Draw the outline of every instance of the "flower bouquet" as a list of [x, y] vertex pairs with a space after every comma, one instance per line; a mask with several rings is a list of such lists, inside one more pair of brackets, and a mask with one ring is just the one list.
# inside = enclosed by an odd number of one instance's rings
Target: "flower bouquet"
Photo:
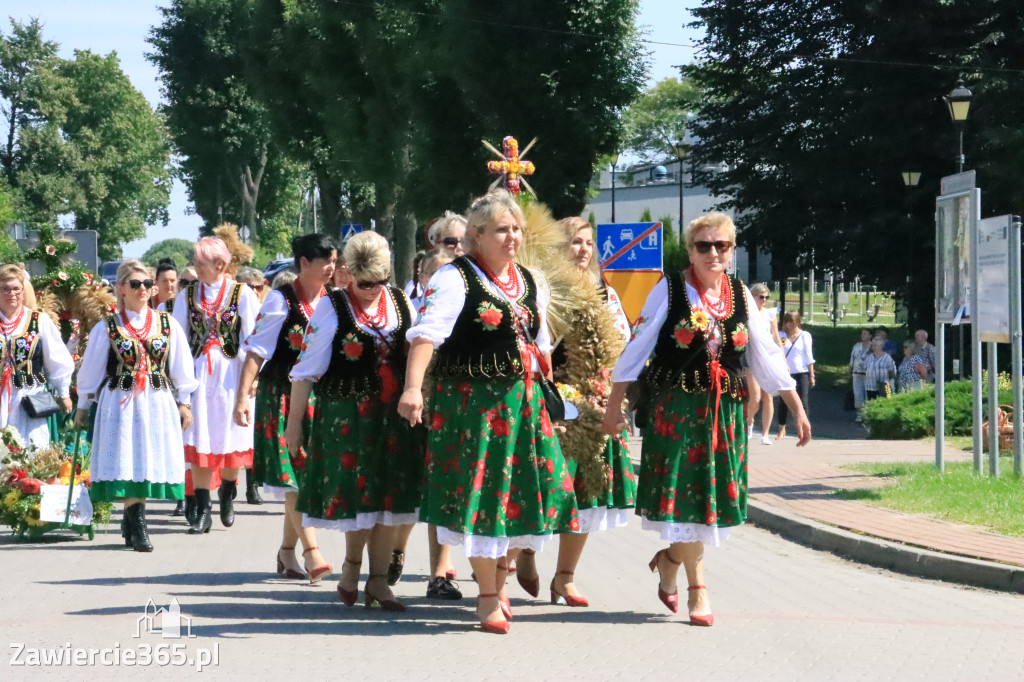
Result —
[[76, 462], [77, 458], [58, 443], [45, 448], [33, 450], [27, 447], [14, 427], [0, 428], [0, 523], [10, 526], [19, 538], [36, 538], [52, 530], [68, 528], [93, 540], [95, 523], [108, 523], [113, 506], [109, 501], [91, 505], [88, 492], [90, 477], [87, 458], [82, 462]]

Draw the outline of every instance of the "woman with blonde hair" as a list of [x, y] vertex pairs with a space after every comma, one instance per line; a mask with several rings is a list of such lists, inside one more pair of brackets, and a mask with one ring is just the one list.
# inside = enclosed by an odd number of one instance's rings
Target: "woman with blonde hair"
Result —
[[435, 248], [443, 248], [451, 252], [454, 257], [462, 256], [465, 252], [464, 240], [468, 223], [465, 217], [451, 211], [445, 211], [444, 215], [433, 222], [428, 229], [427, 239], [430, 245]]
[[[747, 404], [746, 415], [746, 425], [748, 432], [748, 444], [753, 435], [754, 420], [759, 408], [761, 412], [762, 432], [761, 444], [772, 445], [769, 435], [774, 412], [774, 401], [773, 396], [762, 390], [744, 357], [741, 361], [750, 397]], [[765, 283], [756, 283], [749, 288], [757, 309], [751, 311], [751, 325], [758, 324], [765, 326], [775, 343], [781, 347], [775, 308], [765, 308], [770, 296], [770, 290]]]
[[644, 323], [638, 324], [613, 373], [613, 388], [602, 426], [609, 436], [620, 432], [625, 421], [621, 407], [626, 390], [631, 382], [641, 380], [651, 398], [646, 418], [637, 497], [637, 514], [643, 518], [642, 528], [656, 532], [670, 546], [657, 552], [649, 564], [651, 571], [660, 573], [657, 597], [673, 614], [679, 610], [679, 597], [676, 578], [682, 564], [688, 584], [689, 623], [709, 627], [714, 621], [703, 576], [704, 545], [718, 546], [747, 517], [747, 433], [743, 414], [746, 392], [740, 360], [744, 355], [762, 389], [779, 395], [793, 411], [801, 446], [811, 439], [810, 427], [781, 352], [762, 324], [750, 324], [756, 305], [743, 283], [725, 274], [735, 248], [736, 231], [732, 219], [716, 211], [690, 222], [685, 237], [691, 267], [667, 274], [649, 294], [642, 312]]
[[405, 333], [412, 324], [412, 309], [403, 291], [389, 285], [391, 254], [386, 240], [375, 232], [361, 232], [348, 240], [343, 253], [353, 280], [345, 289], [333, 289], [321, 300], [310, 319], [297, 364], [291, 370], [290, 410], [285, 436], [290, 455], [296, 458], [304, 441], [302, 427], [309, 396], [315, 384], [317, 404], [310, 427], [304, 479], [296, 505], [304, 526], [345, 532], [346, 554], [336, 592], [347, 606], [355, 604], [364, 549], [369, 554], [369, 576], [364, 586], [364, 603], [368, 608], [377, 603], [386, 611], [404, 611], [406, 607], [396, 600], [386, 579], [395, 528], [417, 522], [423, 463], [422, 434], [397, 417], [396, 406], [405, 374], [406, 354]]
[[233, 525], [235, 518], [233, 506], [239, 469], [252, 467], [253, 453], [253, 426], [239, 426], [232, 419], [240, 373], [246, 357], [239, 351], [253, 329], [259, 308], [258, 298], [250, 288], [233, 280], [225, 273], [233, 257], [223, 241], [215, 237], [204, 237], [197, 242], [194, 252], [194, 265], [198, 279], [188, 284], [175, 300], [173, 316], [186, 332], [199, 385], [193, 396], [194, 422], [185, 434], [185, 457], [193, 476], [196, 508], [191, 518], [190, 534], [208, 533], [212, 525], [210, 490], [216, 471], [222, 476], [219, 490], [221, 523], [226, 527]]
[[467, 254], [438, 270], [432, 279], [416, 325], [409, 331], [410, 348], [405, 390], [398, 405], [399, 413], [413, 425], [424, 421], [423, 386], [427, 367], [437, 350], [432, 369], [434, 383], [428, 417], [427, 472], [421, 519], [436, 526], [440, 543], [463, 546], [480, 589], [477, 613], [482, 629], [490, 633], [507, 634], [511, 612], [505, 586], [508, 562], [523, 548], [540, 550], [553, 533], [579, 530], [572, 481], [542, 395], [540, 378], [550, 374], [551, 342], [547, 328], [546, 311], [550, 295], [542, 276], [514, 263], [523, 239], [524, 214], [508, 191], [493, 191], [475, 200], [467, 212]]
[[137, 260], [125, 260], [118, 268], [116, 282], [118, 311], [91, 329], [77, 380], [79, 400], [74, 425], [85, 428], [91, 403], [98, 404], [90, 453], [91, 497], [95, 500], [124, 500], [125, 514], [121, 529], [125, 544], [140, 552], [152, 551], [145, 515], [146, 498], [181, 500], [184, 492], [184, 461], [182, 429], [188, 429], [192, 420], [189, 398], [197, 386], [187, 339], [179, 324], [166, 312], [155, 311], [147, 305], [153, 282], [152, 271]]
[[26, 304], [30, 284], [25, 270], [18, 264], [0, 266], [0, 342], [3, 354], [3, 368], [0, 380], [0, 427], [13, 426], [25, 441], [38, 448], [46, 447], [52, 441], [46, 415], [29, 412], [36, 410], [33, 402], [39, 399], [51, 400], [47, 395], [47, 383], [53, 388], [60, 398], [60, 406], [66, 414], [71, 411], [70, 387], [75, 366], [69, 351], [63, 342], [57, 327], [49, 316]]
[[[609, 474], [603, 489], [589, 491], [574, 459], [569, 458], [570, 471], [574, 474], [574, 483], [579, 511], [580, 532], [560, 534], [557, 567], [550, 586], [551, 600], [572, 607], [587, 607], [590, 603], [578, 593], [574, 581], [575, 571], [590, 533], [625, 526], [635, 505], [636, 479], [630, 457], [627, 429], [614, 436], [595, 435], [598, 440], [604, 439], [603, 457]], [[595, 255], [593, 226], [579, 216], [559, 221], [566, 234], [566, 258], [590, 280], [604, 302], [621, 338], [612, 340], [618, 351], [630, 337], [628, 321], [616, 292], [601, 278]], [[596, 355], [593, 342], [573, 345], [563, 338], [552, 352], [553, 370], [557, 382], [570, 384], [580, 382], [581, 378], [568, 376], [570, 357], [580, 358], [580, 354]], [[517, 580], [526, 591], [536, 597], [539, 593], [540, 583], [532, 550], [524, 550], [517, 561]], [[582, 380], [589, 387], [600, 386], [592, 394], [600, 404], [607, 390], [607, 374], [614, 364], [615, 356], [606, 359], [612, 361], [597, 374]], [[580, 437], [575, 442], [591, 442]], [[580, 428], [569, 423], [566, 428]], [[600, 423], [593, 428], [600, 432]]]

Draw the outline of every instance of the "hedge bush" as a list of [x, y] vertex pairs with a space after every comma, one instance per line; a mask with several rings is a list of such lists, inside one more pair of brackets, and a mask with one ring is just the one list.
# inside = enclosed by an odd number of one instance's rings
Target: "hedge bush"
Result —
[[[934, 435], [934, 415], [935, 409], [934, 386], [929, 385], [919, 390], [894, 395], [890, 398], [878, 398], [865, 404], [860, 415], [869, 431], [869, 439], [913, 439]], [[971, 380], [947, 382], [945, 396], [945, 435], [970, 436], [972, 425], [972, 399]], [[999, 390], [999, 404], [1013, 403], [1010, 389]]]

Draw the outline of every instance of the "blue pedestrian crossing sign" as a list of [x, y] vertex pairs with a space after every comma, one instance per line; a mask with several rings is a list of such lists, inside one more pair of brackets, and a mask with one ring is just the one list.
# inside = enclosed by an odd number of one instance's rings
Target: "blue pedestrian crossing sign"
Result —
[[663, 266], [663, 227], [661, 222], [602, 224], [597, 225], [597, 237], [595, 246], [602, 270], [624, 270], [661, 271]]
[[340, 230], [341, 240], [344, 241], [365, 230], [362, 224], [356, 224], [350, 223], [348, 224], [342, 224]]

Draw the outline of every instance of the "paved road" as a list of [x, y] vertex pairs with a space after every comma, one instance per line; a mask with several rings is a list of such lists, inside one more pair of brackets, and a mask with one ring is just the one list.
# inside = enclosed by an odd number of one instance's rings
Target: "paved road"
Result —
[[[0, 560], [6, 578], [0, 587], [0, 639], [36, 647], [132, 648], [182, 642], [153, 635], [132, 639], [147, 598], [164, 607], [176, 596], [197, 637], [187, 642], [188, 655], [217, 645], [220, 664], [202, 675], [220, 680], [474, 680], [506, 677], [536, 680], [692, 679], [709, 680], [1024, 680], [1024, 601], [1021, 597], [908, 578], [849, 563], [790, 543], [751, 527], [739, 529], [725, 546], [709, 553], [707, 577], [717, 621], [713, 629], [693, 628], [659, 604], [646, 562], [661, 544], [634, 521], [632, 527], [593, 537], [577, 575], [578, 585], [594, 606], [589, 609], [570, 609], [531, 599], [513, 585], [514, 622], [509, 636], [486, 635], [474, 628], [473, 600], [445, 604], [424, 600], [425, 534], [421, 526], [413, 536], [406, 575], [398, 589], [411, 611], [395, 616], [340, 605], [330, 580], [318, 588], [277, 579], [271, 571], [281, 520], [278, 504], [241, 508], [238, 522], [229, 532], [218, 527], [206, 537], [188, 537], [162, 504], [152, 506], [155, 552], [146, 556], [121, 549], [117, 534], [99, 535], [94, 542], [75, 540], [30, 545], [0, 540]], [[0, 680], [69, 679], [186, 679], [197, 675], [175, 667], [8, 667], [14, 649], [9, 649]], [[319, 542], [329, 560], [340, 565], [344, 548], [341, 536], [322, 533]], [[550, 577], [554, 554], [550, 548], [539, 559], [544, 576]], [[474, 584], [462, 582], [467, 597], [476, 595]], [[459, 559], [458, 570], [468, 576], [468, 563]]]

